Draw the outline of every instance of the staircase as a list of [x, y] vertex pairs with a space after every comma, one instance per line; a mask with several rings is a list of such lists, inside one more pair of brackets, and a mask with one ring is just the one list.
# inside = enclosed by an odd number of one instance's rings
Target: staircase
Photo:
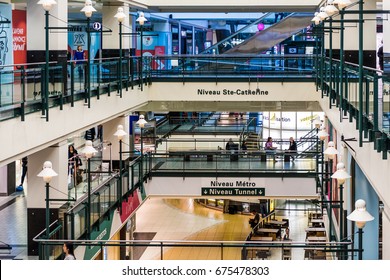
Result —
[[259, 142], [260, 138], [258, 134], [253, 132], [249, 132], [251, 133], [248, 133], [246, 139], [245, 139], [247, 146], [247, 150], [250, 151], [258, 151], [260, 147], [259, 144]]

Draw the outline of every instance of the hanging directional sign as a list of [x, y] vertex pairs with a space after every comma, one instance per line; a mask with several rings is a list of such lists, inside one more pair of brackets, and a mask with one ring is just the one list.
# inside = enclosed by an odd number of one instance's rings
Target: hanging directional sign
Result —
[[94, 22], [93, 25], [93, 29], [98, 31], [101, 30], [102, 25], [101, 24], [100, 22]]
[[201, 195], [204, 196], [211, 196], [209, 195], [218, 196], [265, 196], [265, 188], [201, 188]]

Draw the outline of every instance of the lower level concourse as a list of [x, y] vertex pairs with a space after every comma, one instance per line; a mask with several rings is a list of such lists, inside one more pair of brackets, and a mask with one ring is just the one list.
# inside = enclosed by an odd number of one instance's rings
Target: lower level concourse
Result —
[[[241, 243], [247, 241], [252, 229], [248, 222], [253, 215], [223, 213], [221, 210], [211, 209], [199, 204], [196, 200], [187, 198], [177, 199], [149, 198], [137, 212], [135, 239], [142, 239], [147, 236], [153, 236], [152, 240], [167, 240], [178, 241], [176, 240], [203, 242], [211, 241], [217, 243], [233, 241]], [[242, 260], [242, 247], [232, 248], [219, 248], [173, 247], [163, 249], [163, 257], [159, 248], [147, 248], [143, 251], [135, 248], [133, 254], [133, 259], [147, 260], [152, 259], [157, 260], [161, 259], [168, 260], [221, 260]], [[281, 234], [273, 242], [277, 243], [297, 241], [302, 243], [307, 239], [305, 230], [308, 226], [309, 211], [305, 211], [305, 201], [282, 201], [280, 207], [285, 210], [276, 210], [272, 220], [282, 221], [283, 218], [289, 220], [289, 239], [284, 241], [285, 229], [282, 229]], [[283, 256], [281, 248], [263, 247], [265, 248], [253, 248], [253, 252], [249, 248], [245, 259], [257, 259], [280, 260], [286, 259], [301, 260], [305, 259], [305, 250], [301, 248], [292, 249], [289, 257]], [[331, 259], [330, 253], [327, 258]], [[265, 251], [265, 255], [260, 254]], [[307, 254], [306, 259], [310, 258]]]

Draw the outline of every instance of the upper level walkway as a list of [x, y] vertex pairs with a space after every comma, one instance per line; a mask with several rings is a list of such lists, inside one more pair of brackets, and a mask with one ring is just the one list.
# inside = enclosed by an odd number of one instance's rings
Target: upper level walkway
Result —
[[[253, 102], [254, 110], [258, 111], [267, 108], [274, 108], [304, 102], [306, 110], [318, 110], [318, 95], [314, 94], [314, 64], [312, 56], [297, 56], [235, 57], [211, 56], [177, 57], [154, 57], [150, 58], [128, 57], [122, 59], [122, 67], [119, 67], [119, 59], [111, 59], [94, 61], [89, 70], [85, 63], [75, 67], [72, 61], [67, 64], [50, 64], [48, 92], [44, 84], [45, 69], [44, 64], [12, 66], [5, 66], [1, 71], [0, 104], [1, 134], [11, 136], [4, 139], [3, 146], [9, 148], [0, 152], [0, 165], [4, 165], [29, 153], [42, 149], [65, 139], [73, 133], [85, 130], [93, 126], [141, 108], [146, 110], [149, 104], [170, 104], [174, 106], [183, 106], [187, 104], [205, 104], [211, 101], [227, 102], [236, 105], [242, 102]], [[85, 83], [85, 74], [89, 71], [91, 84]], [[26, 141], [15, 141], [18, 139], [29, 139]], [[38, 130], [46, 133], [36, 134]]]

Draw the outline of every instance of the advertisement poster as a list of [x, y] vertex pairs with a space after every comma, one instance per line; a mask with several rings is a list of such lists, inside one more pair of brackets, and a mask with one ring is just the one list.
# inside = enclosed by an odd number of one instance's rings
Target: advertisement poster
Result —
[[26, 11], [20, 10], [12, 10], [12, 19], [13, 41], [13, 46], [14, 64], [23, 64], [27, 63], [27, 38], [26, 15]]
[[[11, 23], [12, 15], [12, 9], [11, 5], [7, 4], [0, 4], [0, 63], [0, 69], [5, 69], [4, 65], [13, 65], [12, 38], [12, 27]], [[9, 83], [13, 83], [13, 74], [6, 74], [1, 77], [2, 81], [1, 81], [3, 85]], [[9, 92], [11, 92], [11, 88]]]

